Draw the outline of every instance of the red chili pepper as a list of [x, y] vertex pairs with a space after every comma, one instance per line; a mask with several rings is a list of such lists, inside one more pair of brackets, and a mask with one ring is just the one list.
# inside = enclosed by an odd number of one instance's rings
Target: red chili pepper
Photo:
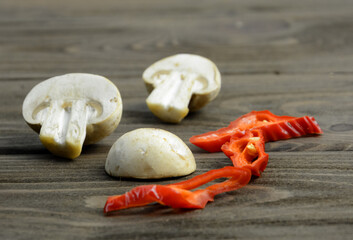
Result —
[[[249, 182], [251, 178], [251, 172], [245, 168], [237, 168], [228, 166], [221, 169], [213, 170], [182, 182], [168, 185], [146, 185], [135, 187], [130, 191], [122, 195], [114, 196], [108, 198], [104, 208], [104, 213], [132, 207], [143, 206], [153, 202], [157, 202], [161, 204], [175, 208], [204, 208], [208, 201], [213, 201], [215, 195], [241, 188]], [[218, 183], [201, 190], [197, 190], [193, 192], [188, 190], [196, 188], [206, 183], [219, 178], [230, 178], [222, 183]]]
[[268, 161], [268, 155], [265, 151], [265, 143], [263, 135], [261, 130], [253, 129], [255, 130], [248, 130], [241, 136], [240, 131], [236, 134], [232, 135], [230, 141], [226, 143], [222, 146], [222, 151], [232, 160], [234, 167], [242, 167], [250, 169], [253, 175], [258, 176], [264, 171], [267, 165]]
[[265, 141], [274, 141], [282, 139], [286, 139], [294, 137], [298, 137], [309, 134], [319, 134], [323, 132], [313, 117], [306, 117], [298, 118], [287, 116], [277, 116], [266, 110], [267, 111], [253, 111], [240, 117], [236, 121], [231, 122], [229, 126], [224, 128], [191, 137], [190, 142], [203, 149], [210, 152], [220, 152], [222, 145], [229, 141], [232, 135], [246, 130], [257, 129], [261, 129], [264, 133]]

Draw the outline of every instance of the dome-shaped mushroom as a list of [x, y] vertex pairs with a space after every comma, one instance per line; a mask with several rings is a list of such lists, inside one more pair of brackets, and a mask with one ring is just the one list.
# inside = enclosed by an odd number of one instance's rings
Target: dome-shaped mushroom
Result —
[[194, 157], [191, 151], [183, 141], [176, 135], [162, 129], [148, 128], [141, 128], [129, 132], [120, 137], [113, 145], [110, 150], [106, 160], [105, 169], [109, 175], [117, 177], [125, 177], [147, 179], [152, 179], [174, 177], [186, 175], [195, 171], [196, 165]]
[[97, 142], [114, 131], [118, 125], [120, 121], [122, 113], [122, 102], [119, 91], [115, 85], [105, 77], [91, 74], [77, 73], [72, 73], [51, 78], [38, 84], [29, 92], [24, 101], [22, 112], [25, 120], [32, 129], [39, 133], [40, 140], [46, 148], [54, 154], [63, 157], [72, 159], [78, 157], [81, 152], [83, 144], [89, 144]]
[[152, 113], [165, 122], [178, 123], [188, 114], [189, 110], [192, 111], [198, 110], [214, 99], [219, 93], [221, 85], [221, 75], [216, 65], [208, 59], [197, 55], [187, 54], [178, 54], [160, 60], [153, 64], [145, 70], [142, 77], [150, 94], [146, 101], [147, 104]]

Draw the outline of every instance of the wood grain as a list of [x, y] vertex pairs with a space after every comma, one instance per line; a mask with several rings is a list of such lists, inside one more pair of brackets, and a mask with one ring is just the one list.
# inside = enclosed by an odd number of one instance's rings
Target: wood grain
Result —
[[[137, 0], [125, 1], [87, 1], [1, 0], [0, 8], [0, 239], [174, 239], [178, 238], [209, 239], [350, 239], [353, 233], [353, 40], [353, 2], [348, 0], [268, 1], [186, 1]], [[113, 142], [125, 132], [142, 127], [163, 128], [180, 136], [194, 153], [197, 163], [197, 172], [182, 178], [151, 181], [155, 183], [166, 184], [232, 164], [222, 153], [210, 154], [188, 143], [190, 136], [226, 126], [232, 120], [250, 111], [268, 109], [279, 115], [314, 115], [325, 133], [321, 136], [293, 139], [265, 144], [270, 157], [268, 167], [260, 178], [253, 179], [249, 185], [237, 191], [220, 195], [203, 210], [177, 210], [157, 205], [121, 211], [108, 216], [103, 215], [102, 210], [106, 197], [115, 194], [121, 194], [133, 187], [151, 182], [110, 178], [104, 171], [105, 158]], [[118, 86], [123, 99], [124, 108], [122, 122], [114, 133], [97, 144], [85, 147], [81, 156], [73, 161], [60, 159], [50, 154], [41, 144], [37, 136], [24, 122], [21, 113], [23, 99], [34, 85], [47, 78], [71, 72], [88, 72], [106, 76]], [[149, 111], [145, 103], [147, 92], [141, 79], [143, 70], [158, 59], [181, 52], [199, 54], [214, 60], [222, 73], [222, 88], [218, 98], [200, 111], [191, 114], [179, 125], [163, 124]]]

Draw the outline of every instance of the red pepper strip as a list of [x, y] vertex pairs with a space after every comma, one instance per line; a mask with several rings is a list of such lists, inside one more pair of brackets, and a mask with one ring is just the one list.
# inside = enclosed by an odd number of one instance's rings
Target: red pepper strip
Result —
[[[251, 173], [249, 169], [237, 168], [228, 166], [221, 169], [212, 170], [206, 173], [197, 176], [189, 180], [178, 183], [167, 185], [144, 185], [133, 188], [132, 190], [122, 195], [112, 196], [107, 199], [104, 209], [105, 213], [122, 209], [146, 205], [155, 202], [175, 208], [204, 208], [208, 201], [213, 201], [215, 195], [226, 192], [238, 189], [246, 185], [251, 180]], [[201, 190], [197, 190], [193, 192], [189, 191], [202, 185], [219, 178], [230, 178], [223, 182], [212, 185]]]
[[290, 120], [295, 118], [296, 117], [288, 116], [278, 116], [267, 110], [262, 110], [264, 111], [253, 111], [242, 116], [237, 119], [236, 120], [231, 122], [229, 126], [242, 130], [245, 130], [264, 125], [271, 123], [280, 122]]
[[222, 146], [222, 151], [232, 160], [234, 167], [242, 167], [250, 169], [253, 175], [258, 176], [264, 171], [267, 165], [268, 161], [268, 155], [265, 151], [265, 143], [263, 135], [261, 130], [249, 130], [244, 133], [243, 136], [239, 136], [239, 134], [236, 134], [231, 137], [230, 141], [226, 143]]
[[299, 137], [311, 134], [320, 134], [323, 132], [319, 126], [314, 117], [303, 116], [303, 117], [297, 118], [287, 121], [280, 122], [261, 126], [254, 128], [260, 130], [264, 136], [265, 142], [282, 140], [297, 137]]
[[[228, 127], [223, 128], [213, 131], [191, 137], [189, 141], [193, 144], [209, 152], [216, 152], [221, 151], [222, 145], [230, 140], [231, 136], [239, 132], [252, 129], [260, 129], [265, 131], [265, 141], [273, 141], [281, 139], [286, 139], [294, 137], [297, 137], [309, 134], [318, 134], [322, 132], [319, 126], [313, 117], [303, 117], [303, 119], [287, 116], [277, 116], [266, 110], [264, 111], [253, 111], [245, 115], [230, 123]], [[277, 127], [276, 124], [280, 124]]]
[[289, 116], [279, 116], [275, 115], [267, 110], [262, 111], [253, 111], [240, 117], [234, 121], [231, 122], [227, 127], [223, 128], [213, 131], [191, 137], [189, 141], [195, 145], [207, 151], [212, 152], [220, 152], [223, 144], [229, 141], [230, 137], [237, 131], [242, 131], [251, 129], [255, 127], [262, 126], [273, 123], [290, 120], [296, 118]]

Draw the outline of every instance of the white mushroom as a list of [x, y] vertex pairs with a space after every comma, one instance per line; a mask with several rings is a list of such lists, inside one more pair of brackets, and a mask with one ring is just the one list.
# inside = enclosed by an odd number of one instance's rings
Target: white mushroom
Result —
[[127, 133], [122, 136], [115, 142], [110, 150], [106, 160], [105, 170], [109, 175], [117, 177], [126, 177], [146, 179], [153, 179], [170, 177], [183, 176], [191, 173], [195, 171], [196, 165], [194, 157], [192, 153], [185, 143], [177, 136], [167, 131], [161, 129], [147, 128], [140, 128]]
[[188, 54], [180, 54], [162, 59], [153, 64], [145, 70], [142, 77], [150, 94], [146, 101], [147, 104], [152, 113], [165, 122], [178, 123], [187, 115], [189, 111], [195, 111], [201, 108], [214, 99], [219, 93], [221, 85], [221, 78], [219, 70], [213, 62], [201, 56]]
[[122, 113], [122, 101], [117, 87], [110, 81], [106, 78], [96, 75], [80, 73], [73, 73], [51, 78], [38, 84], [29, 92], [24, 101], [22, 111], [24, 119], [32, 129], [39, 133], [40, 140], [46, 148], [54, 154], [63, 157], [73, 159], [79, 156], [81, 152], [83, 144], [89, 144], [97, 142], [114, 131], [118, 125], [120, 121]]

